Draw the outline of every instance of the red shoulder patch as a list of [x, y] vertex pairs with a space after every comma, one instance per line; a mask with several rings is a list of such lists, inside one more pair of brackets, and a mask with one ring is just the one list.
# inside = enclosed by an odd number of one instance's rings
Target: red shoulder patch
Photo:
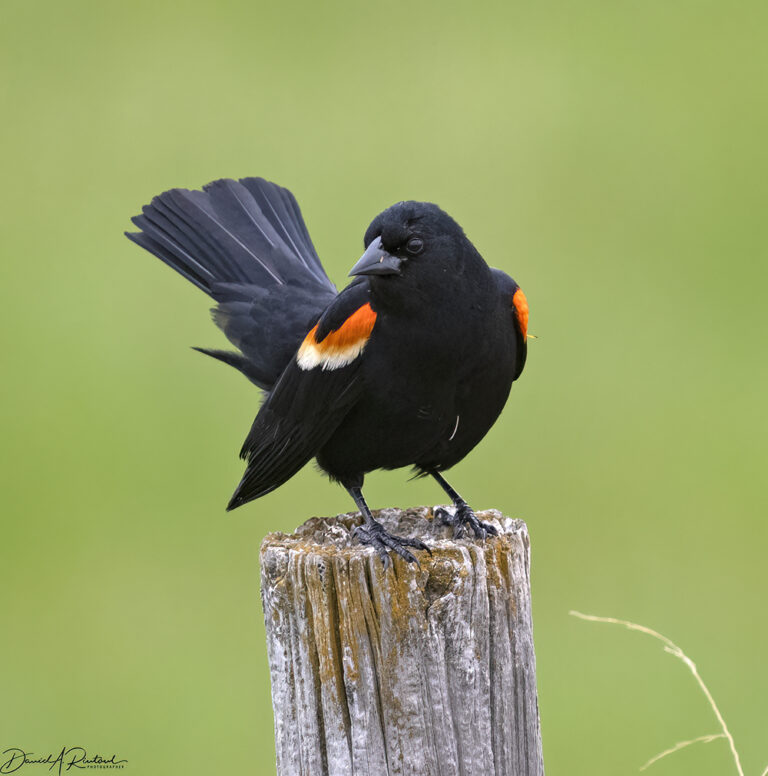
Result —
[[335, 369], [349, 364], [362, 353], [371, 335], [377, 316], [370, 304], [366, 303], [359, 308], [343, 322], [339, 328], [331, 331], [320, 341], [316, 339], [318, 324], [308, 333], [297, 354], [297, 362], [300, 368], [307, 370], [320, 366], [325, 370]]
[[527, 338], [527, 333], [529, 313], [529, 306], [525, 294], [519, 287], [515, 292], [512, 298], [512, 304], [515, 311], [524, 342]]

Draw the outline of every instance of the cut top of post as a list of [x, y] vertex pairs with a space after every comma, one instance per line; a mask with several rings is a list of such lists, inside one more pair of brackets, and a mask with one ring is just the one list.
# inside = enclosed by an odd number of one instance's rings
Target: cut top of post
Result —
[[[375, 557], [373, 549], [357, 542], [353, 535], [354, 529], [362, 523], [360, 513], [347, 513], [331, 517], [316, 517], [308, 520], [291, 534], [279, 532], [267, 534], [262, 543], [262, 560], [265, 554], [286, 552], [291, 550], [344, 558], [348, 561], [352, 556]], [[455, 552], [458, 547], [482, 546], [482, 542], [473, 537], [469, 528], [462, 539], [453, 538], [453, 528], [434, 519], [434, 512], [437, 508], [419, 507], [406, 509], [392, 508], [375, 511], [374, 516], [390, 534], [424, 541], [433, 553]], [[522, 542], [527, 554], [529, 546], [527, 527], [522, 520], [507, 517], [497, 510], [477, 512], [478, 519], [496, 526], [503, 543], [504, 537]], [[416, 551], [422, 567], [429, 558], [428, 553]], [[397, 555], [389, 553], [393, 560]]]

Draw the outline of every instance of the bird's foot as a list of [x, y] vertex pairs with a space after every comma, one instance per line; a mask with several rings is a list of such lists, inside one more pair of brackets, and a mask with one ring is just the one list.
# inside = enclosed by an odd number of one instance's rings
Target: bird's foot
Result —
[[408, 562], [413, 562], [420, 565], [416, 557], [406, 548], [410, 547], [419, 550], [424, 550], [432, 554], [427, 545], [418, 540], [395, 536], [388, 533], [380, 523], [374, 520], [365, 523], [355, 528], [353, 534], [361, 543], [373, 546], [386, 568], [392, 563], [387, 551], [391, 549]]
[[452, 514], [446, 509], [442, 507], [437, 508], [434, 512], [434, 517], [443, 524], [453, 526], [454, 528], [454, 538], [458, 539], [462, 537], [466, 528], [470, 527], [474, 533], [475, 537], [483, 540], [488, 536], [498, 536], [498, 531], [492, 524], [485, 522], [479, 520], [474, 512], [467, 504], [464, 503], [457, 506], [454, 514]]

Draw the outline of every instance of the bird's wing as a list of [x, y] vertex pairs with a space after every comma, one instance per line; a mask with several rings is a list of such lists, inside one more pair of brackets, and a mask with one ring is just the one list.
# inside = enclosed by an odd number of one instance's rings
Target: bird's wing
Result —
[[228, 506], [232, 509], [267, 493], [284, 483], [311, 459], [333, 433], [357, 401], [362, 387], [359, 369], [364, 351], [373, 331], [377, 316], [370, 304], [367, 280], [361, 279], [351, 284], [335, 298], [303, 341], [260, 410], [241, 451], [241, 456], [248, 461], [246, 471]]
[[244, 178], [239, 181], [223, 179], [212, 182], [199, 191], [172, 189], [154, 198], [132, 222], [142, 231], [126, 234], [129, 238], [162, 260], [219, 303], [213, 314], [215, 321], [241, 353], [203, 349], [199, 350], [236, 367], [263, 389], [272, 387], [308, 329], [336, 295], [336, 290], [322, 268], [294, 196], [286, 189], [260, 178]]
[[514, 280], [501, 270], [492, 269], [502, 300], [502, 304], [508, 305], [511, 320], [515, 333], [515, 366], [513, 380], [517, 380], [522, 373], [526, 362], [527, 352], [527, 331], [529, 310], [527, 300], [523, 291]]

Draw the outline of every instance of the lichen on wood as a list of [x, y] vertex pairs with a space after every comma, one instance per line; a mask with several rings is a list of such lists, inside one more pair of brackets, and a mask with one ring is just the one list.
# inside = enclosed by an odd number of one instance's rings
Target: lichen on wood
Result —
[[261, 552], [262, 594], [272, 686], [278, 775], [285, 776], [537, 776], [543, 774], [530, 603], [530, 547], [526, 525], [492, 510], [477, 515], [498, 528], [499, 537], [453, 539], [451, 529], [436, 522], [431, 508], [383, 510], [375, 514], [389, 532], [426, 541], [433, 553], [418, 552], [420, 565], [408, 563], [392, 553], [393, 563], [387, 570], [372, 548], [356, 544], [351, 533], [360, 522], [359, 513], [310, 519], [292, 534], [272, 533], [264, 539]]

